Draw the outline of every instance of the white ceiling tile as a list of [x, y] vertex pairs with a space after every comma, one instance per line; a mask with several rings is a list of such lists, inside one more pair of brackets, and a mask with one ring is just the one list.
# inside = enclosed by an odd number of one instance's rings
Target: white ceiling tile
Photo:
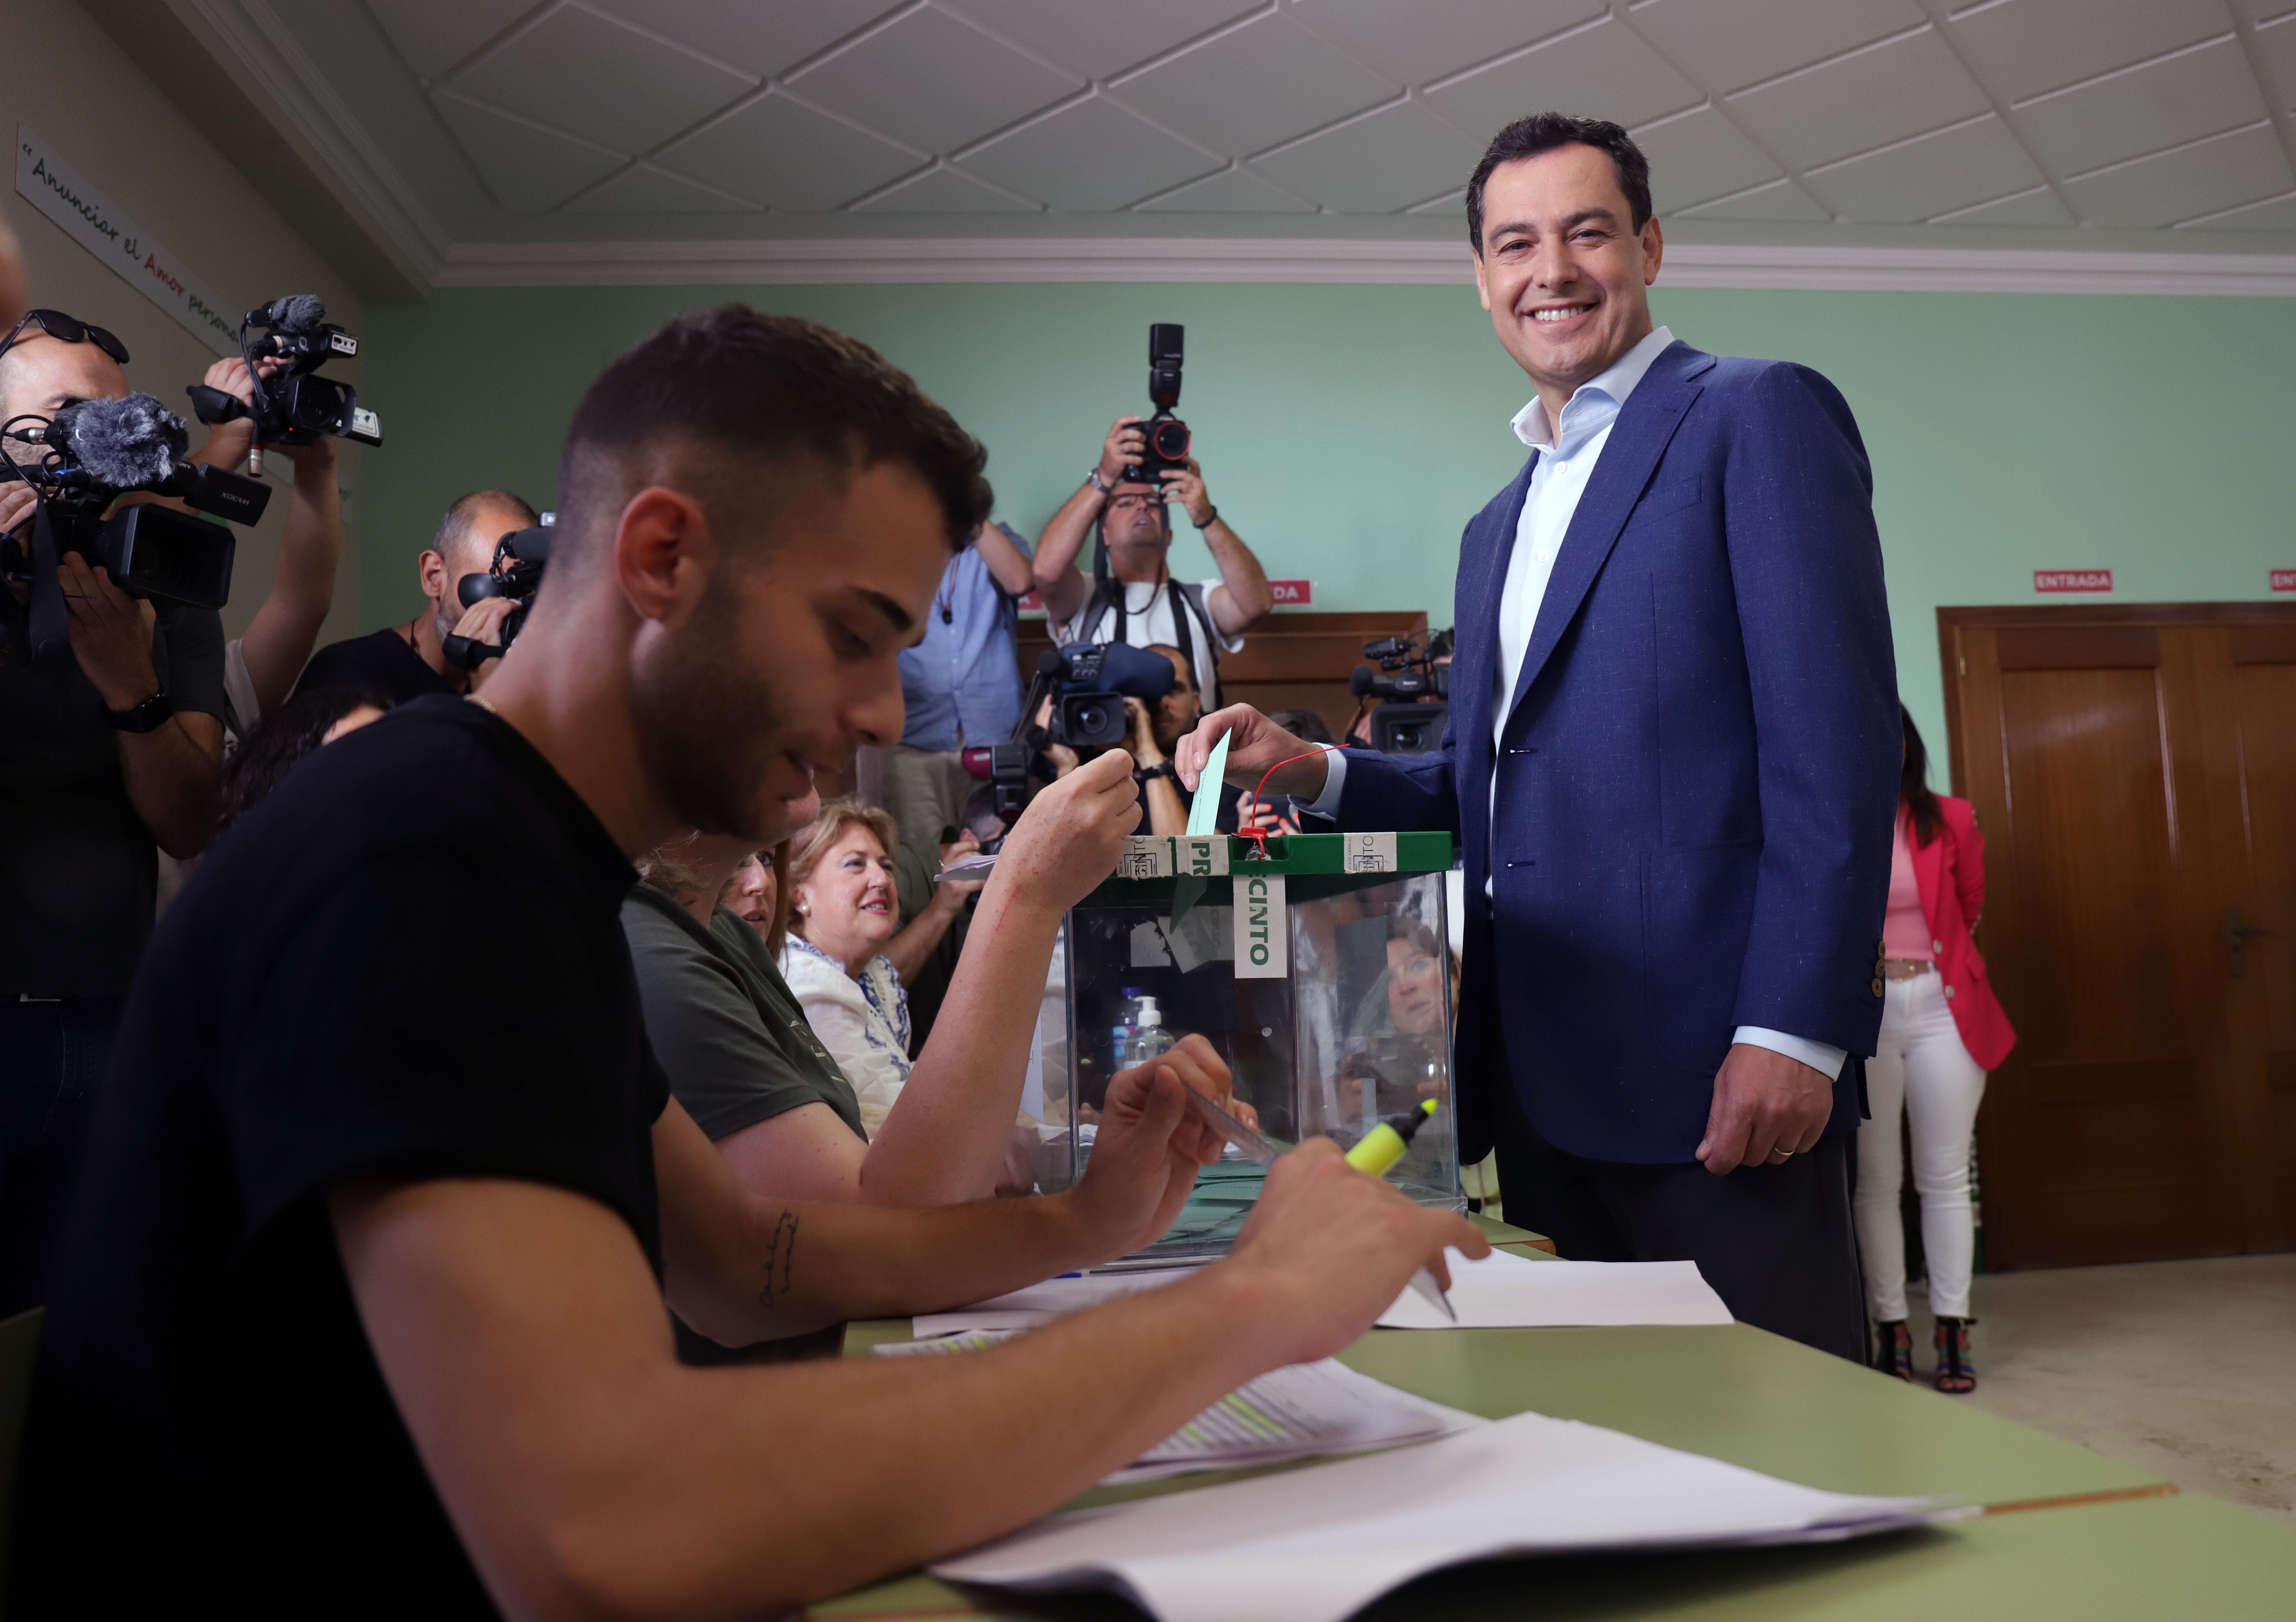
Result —
[[672, 214], [758, 212], [760, 205], [725, 194], [645, 164], [636, 164], [562, 205], [562, 212], [586, 214]]
[[2043, 177], [1997, 117], [1988, 114], [1979, 120], [1806, 174], [1805, 179], [1839, 217], [1860, 223], [1914, 223], [2043, 183]]
[[1313, 206], [1286, 193], [1259, 177], [1242, 169], [1230, 169], [1207, 177], [1139, 206], [1141, 212], [1227, 213], [1313, 213]]
[[1629, 9], [1629, 21], [1674, 61], [1717, 93], [1739, 89], [1922, 24], [1926, 17], [1917, 0], [1739, 0], [1725, 5], [1713, 0], [1643, 0]]
[[1349, 213], [1393, 213], [1465, 183], [1481, 156], [1481, 147], [1419, 101], [1399, 103], [1253, 161], [1252, 167], [1332, 211]]
[[1104, 210], [1117, 209], [1219, 168], [1223, 161], [1185, 144], [1103, 98], [1095, 95], [1038, 120], [966, 156], [963, 169], [1062, 210]]
[[1593, 18], [1604, 9], [1601, 0], [1415, 0], [1400, 5], [1394, 0], [1293, 0], [1292, 13], [1312, 29], [1344, 47], [1377, 71], [1398, 82], [1415, 85], [1459, 70]]
[[1027, 58], [964, 21], [928, 7], [915, 12], [788, 79], [790, 89], [856, 122], [920, 149], [944, 153], [1021, 119], [1080, 87], [1081, 81]]
[[2267, 126], [2204, 141], [2068, 183], [2066, 188], [2082, 218], [2100, 226], [2132, 227], [2161, 226], [2284, 193], [2291, 187], [2292, 177], [2275, 135]]
[[1106, 78], [1259, 7], [1260, 0], [944, 0], [947, 8], [972, 18], [998, 34], [1088, 78]]
[[2285, 232], [2296, 231], [2296, 195], [2284, 195], [2212, 217], [2205, 217], [2188, 225], [2186, 229]]
[[1938, 218], [1930, 223], [1941, 223], [2018, 226], [2071, 226], [2078, 224], [2046, 185]]
[[949, 169], [936, 169], [860, 206], [860, 210], [878, 213], [914, 214], [1036, 212], [1032, 205]]
[[830, 210], [923, 165], [924, 158], [800, 103], [776, 90], [655, 157], [660, 166], [716, 188], [784, 210], [813, 213]]
[[1632, 127], [1699, 103], [1702, 94], [1664, 62], [1641, 38], [1608, 19], [1451, 81], [1429, 93], [1428, 100], [1486, 140], [1513, 120], [1543, 111], [1567, 107]]
[[1832, 217], [1788, 179], [1782, 179], [1734, 198], [1718, 200], [1684, 211], [1685, 218], [1775, 222], [1827, 222]]
[[897, 7], [893, 0], [588, 0], [588, 4], [760, 78], [782, 72]]
[[443, 93], [435, 96], [433, 105], [498, 202], [512, 212], [545, 211], [619, 167], [625, 158]]
[[1635, 137], [1649, 161], [1654, 210], [1661, 216], [1744, 190], [1779, 175], [1779, 169], [1718, 111], [1708, 107], [1637, 132]]
[[1924, 29], [1733, 96], [1730, 103], [1788, 163], [1806, 169], [1950, 124], [1988, 110], [1988, 103], [1932, 29]]
[[1948, 25], [1999, 93], [2013, 101], [2073, 83], [2232, 30], [2224, 0], [2010, 0], [1970, 12]]
[[1464, 220], [1466, 215], [1465, 198], [1465, 188], [1462, 187], [1442, 196], [1412, 207], [1406, 212], [1414, 215], [1456, 217]]
[[457, 76], [454, 86], [466, 96], [624, 152], [643, 152], [748, 92], [754, 81], [720, 65], [641, 35], [622, 24], [573, 6], [563, 6]]
[[2258, 29], [2256, 37], [2266, 71], [2271, 73], [2278, 96], [2284, 106], [2296, 106], [2296, 12]]
[[1281, 12], [1273, 12], [1120, 82], [1119, 99], [1192, 139], [1231, 156], [1248, 155], [1391, 97], [1400, 86], [1382, 78]]
[[2041, 156], [2062, 176], [2079, 173], [2248, 123], [2265, 115], [2266, 108], [2236, 41], [2228, 40], [2037, 101], [2015, 110], [2015, 118]]
[[453, 5], [438, 4], [438, 0], [367, 0], [373, 17], [415, 73], [425, 79], [438, 77], [489, 41], [495, 35], [532, 9], [532, 0], [463, 0]]

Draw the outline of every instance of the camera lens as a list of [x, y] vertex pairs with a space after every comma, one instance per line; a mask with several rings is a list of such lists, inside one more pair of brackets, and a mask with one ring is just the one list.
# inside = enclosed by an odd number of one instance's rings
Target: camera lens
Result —
[[1111, 693], [1097, 692], [1072, 696], [1062, 700], [1059, 718], [1059, 739], [1072, 748], [1100, 749], [1120, 742], [1124, 735], [1124, 713], [1120, 696]]
[[1168, 461], [1182, 461], [1187, 457], [1191, 440], [1190, 432], [1185, 424], [1176, 419], [1168, 419], [1154, 425], [1150, 443], [1156, 455]]

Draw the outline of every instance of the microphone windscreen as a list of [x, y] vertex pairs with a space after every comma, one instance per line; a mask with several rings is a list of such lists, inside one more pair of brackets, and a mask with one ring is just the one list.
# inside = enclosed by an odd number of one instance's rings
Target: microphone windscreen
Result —
[[121, 399], [79, 400], [57, 413], [48, 442], [62, 442], [73, 463], [96, 481], [114, 490], [128, 490], [159, 482], [168, 478], [188, 449], [188, 435], [183, 420], [148, 393], [134, 393]]
[[299, 333], [313, 330], [324, 322], [326, 309], [319, 297], [310, 294], [283, 295], [266, 306], [265, 312], [271, 325], [284, 332]]
[[1371, 694], [1373, 682], [1375, 679], [1374, 673], [1368, 665], [1357, 665], [1352, 671], [1349, 683], [1351, 694], [1358, 698]]

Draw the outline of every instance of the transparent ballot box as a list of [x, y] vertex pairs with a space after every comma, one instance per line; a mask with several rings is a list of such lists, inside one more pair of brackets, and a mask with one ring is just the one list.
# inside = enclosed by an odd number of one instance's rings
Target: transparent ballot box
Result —
[[[1349, 1148], [1379, 1123], [1436, 1104], [1387, 1178], [1420, 1203], [1463, 1210], [1452, 1098], [1451, 995], [1445, 876], [1453, 861], [1450, 835], [1432, 833], [1271, 836], [1262, 858], [1254, 841], [1228, 836], [1131, 838], [1119, 872], [1070, 912], [1037, 1032], [1044, 1142], [1036, 1172], [1046, 1191], [1070, 1186], [1086, 1168], [1110, 1079], [1194, 1033], [1203, 1035], [1233, 1069], [1236, 1096], [1280, 1149], [1318, 1134]], [[1218, 1255], [1234, 1239], [1263, 1182], [1264, 1171], [1232, 1149], [1218, 1165], [1205, 1168], [1180, 1219], [1143, 1257]]]

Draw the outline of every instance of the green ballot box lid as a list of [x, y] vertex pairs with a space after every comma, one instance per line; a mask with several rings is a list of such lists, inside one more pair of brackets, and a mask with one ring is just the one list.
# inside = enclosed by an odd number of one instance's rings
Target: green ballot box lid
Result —
[[1454, 840], [1447, 830], [1364, 833], [1270, 835], [1262, 858], [1259, 841], [1234, 835], [1129, 836], [1116, 873], [1085, 899], [1080, 907], [1169, 905], [1184, 884], [1212, 904], [1226, 904], [1233, 877], [1255, 873], [1284, 877], [1292, 902], [1323, 898], [1392, 882], [1399, 877], [1448, 871], [1455, 860]]

